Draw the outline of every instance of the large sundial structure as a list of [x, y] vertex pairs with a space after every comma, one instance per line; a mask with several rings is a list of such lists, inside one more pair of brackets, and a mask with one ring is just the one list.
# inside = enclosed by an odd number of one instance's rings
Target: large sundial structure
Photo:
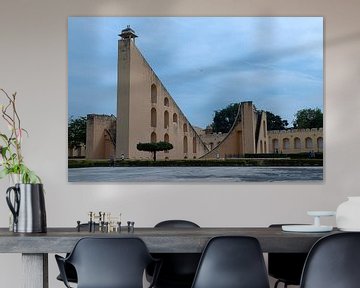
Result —
[[[87, 128], [86, 159], [107, 159], [111, 158], [144, 160], [152, 158], [150, 153], [137, 150], [137, 143], [158, 142], [162, 141], [171, 143], [174, 149], [157, 153], [157, 159], [217, 159], [242, 157], [246, 154], [281, 153], [322, 152], [323, 146], [322, 129], [311, 129], [272, 131], [267, 131], [267, 124], [266, 113], [257, 110], [251, 101], [240, 103], [237, 116], [230, 131], [224, 135], [204, 132], [208, 130], [195, 129], [181, 110], [139, 50], [135, 44], [136, 32], [129, 25], [119, 33], [118, 47], [117, 109], [117, 117], [102, 115], [88, 115]], [[224, 107], [229, 104], [224, 102]]]
[[120, 158], [123, 154], [125, 158], [134, 159], [146, 159], [150, 156], [148, 152], [138, 151], [136, 147], [137, 143], [156, 142], [163, 141], [173, 143], [173, 149], [169, 151], [159, 152], [158, 159], [191, 159], [198, 158], [208, 152], [208, 149], [199, 136], [193, 128], [188, 120], [148, 63], [135, 44], [136, 35], [134, 30], [128, 26], [127, 28], [121, 31], [120, 38], [118, 42], [118, 77], [117, 100], [117, 130], [116, 157]]

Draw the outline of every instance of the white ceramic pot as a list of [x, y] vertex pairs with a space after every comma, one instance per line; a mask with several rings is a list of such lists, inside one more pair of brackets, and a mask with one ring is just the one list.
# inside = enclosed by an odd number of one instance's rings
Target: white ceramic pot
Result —
[[348, 197], [348, 200], [340, 204], [337, 209], [336, 214], [336, 223], [338, 228], [343, 231], [360, 231], [360, 196], [355, 196], [357, 197]]

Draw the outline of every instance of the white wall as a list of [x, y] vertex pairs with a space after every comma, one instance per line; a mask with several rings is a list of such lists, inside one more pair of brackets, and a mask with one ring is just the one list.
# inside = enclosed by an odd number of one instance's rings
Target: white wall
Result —
[[[0, 86], [9, 91], [17, 91], [20, 112], [24, 126], [31, 134], [24, 144], [24, 153], [28, 164], [42, 177], [47, 192], [46, 197], [48, 226], [73, 226], [78, 219], [85, 219], [88, 210], [105, 210], [124, 213], [124, 220], [130, 219], [135, 221], [137, 226], [151, 226], [165, 218], [185, 218], [196, 221], [202, 226], [265, 226], [277, 222], [299, 222], [312, 221], [306, 215], [306, 210], [323, 209], [333, 209], [349, 195], [360, 195], [357, 178], [360, 174], [359, 159], [360, 135], [359, 131], [360, 111], [360, 28], [358, 14], [360, 2], [356, 0], [293, 0], [255, 0], [249, 1], [221, 0], [172, 0], [135, 1], [61, 0], [0, 0]], [[182, 185], [172, 185], [68, 184], [67, 178], [67, 16], [173, 15], [218, 15], [249, 16], [274, 15], [325, 16], [325, 148], [326, 153], [325, 182], [318, 185], [298, 184]], [[20, 287], [20, 256], [1, 254], [0, 259], [0, 277], [3, 287]], [[4, 179], [0, 183], [3, 196], [0, 205], [0, 226], [8, 225], [8, 209], [5, 203], [5, 192], [8, 182]], [[63, 287], [54, 280], [56, 273], [54, 259], [50, 255], [50, 287]]]

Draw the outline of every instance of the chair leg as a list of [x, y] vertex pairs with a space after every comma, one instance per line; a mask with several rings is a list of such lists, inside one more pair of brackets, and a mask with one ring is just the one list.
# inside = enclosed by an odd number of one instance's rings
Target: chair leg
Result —
[[279, 284], [280, 283], [284, 283], [284, 286], [282, 287], [287, 288], [288, 287], [287, 283], [280, 280], [277, 280], [274, 285], [274, 288], [277, 288]]

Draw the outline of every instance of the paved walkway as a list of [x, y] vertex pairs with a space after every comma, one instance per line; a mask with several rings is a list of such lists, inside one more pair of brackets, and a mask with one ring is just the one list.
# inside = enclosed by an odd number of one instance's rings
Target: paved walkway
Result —
[[313, 181], [319, 181], [323, 180], [323, 167], [97, 167], [95, 168], [76, 168], [68, 169], [68, 178], [69, 182], [197, 182], [201, 183], [214, 182], [264, 182]]

